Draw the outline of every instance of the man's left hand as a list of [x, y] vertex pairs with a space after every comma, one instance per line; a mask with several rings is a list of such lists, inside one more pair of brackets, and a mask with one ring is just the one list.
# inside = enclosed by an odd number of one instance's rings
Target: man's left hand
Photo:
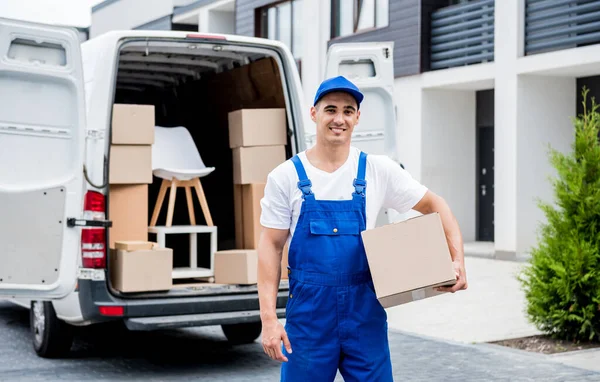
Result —
[[466, 273], [465, 267], [463, 262], [456, 260], [453, 262], [457, 279], [456, 284], [451, 287], [439, 287], [435, 289], [438, 291], [445, 292], [449, 292], [453, 293], [459, 290], [466, 290], [468, 286], [467, 282]]

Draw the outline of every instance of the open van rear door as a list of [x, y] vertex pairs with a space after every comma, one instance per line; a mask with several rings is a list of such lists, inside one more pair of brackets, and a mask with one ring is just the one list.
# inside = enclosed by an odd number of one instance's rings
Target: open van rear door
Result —
[[[326, 65], [325, 78], [343, 75], [358, 86], [365, 96], [360, 108], [361, 114], [359, 123], [353, 132], [352, 145], [370, 154], [382, 154], [399, 163], [396, 136], [396, 111], [394, 99], [394, 81], [393, 42], [370, 42], [366, 43], [341, 43], [331, 45], [328, 51]], [[393, 221], [404, 220], [396, 211], [383, 209], [379, 213], [375, 223], [377, 227]]]
[[84, 148], [86, 134], [83, 77], [79, 40], [75, 30], [0, 18], [0, 297], [20, 297], [41, 300], [62, 298], [74, 290], [80, 246], [80, 230], [71, 227], [67, 222], [70, 217], [81, 217], [84, 188], [83, 174]]
[[365, 96], [362, 104], [360, 121], [353, 134], [352, 144], [357, 147], [371, 154], [384, 154], [397, 161], [396, 123], [395, 104], [393, 99], [394, 89], [394, 83], [393, 42], [370, 42], [368, 43], [340, 43], [331, 45], [328, 51], [325, 74], [325, 78], [343, 75], [358, 86]]

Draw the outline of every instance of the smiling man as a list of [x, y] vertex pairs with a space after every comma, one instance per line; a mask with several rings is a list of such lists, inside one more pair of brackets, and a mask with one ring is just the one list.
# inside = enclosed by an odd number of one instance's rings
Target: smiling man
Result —
[[[363, 95], [353, 83], [341, 76], [324, 81], [318, 89], [310, 115], [317, 127], [317, 140], [315, 146], [296, 155], [272, 171], [268, 178], [264, 197], [261, 202], [263, 231], [259, 245], [258, 288], [263, 329], [262, 338], [264, 351], [273, 359], [282, 361], [281, 381], [334, 381], [338, 369], [346, 381], [393, 381], [387, 333], [387, 315], [376, 297], [360, 232], [373, 227], [381, 208], [392, 208], [401, 213], [414, 209], [423, 213], [440, 212], [458, 278], [453, 288], [443, 288], [451, 293], [467, 287], [462, 238], [457, 222], [444, 200], [413, 179], [405, 170], [385, 156], [366, 154], [351, 145], [352, 132], [359, 122]], [[280, 265], [283, 247], [290, 236], [288, 276], [290, 288], [285, 329], [276, 317], [276, 299], [281, 275]]]

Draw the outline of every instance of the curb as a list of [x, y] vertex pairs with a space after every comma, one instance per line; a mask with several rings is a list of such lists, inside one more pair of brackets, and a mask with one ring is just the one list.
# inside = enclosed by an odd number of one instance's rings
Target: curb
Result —
[[600, 347], [596, 347], [598, 348], [593, 348], [578, 350], [564, 352], [551, 354], [547, 355], [551, 357], [566, 356], [570, 356], [572, 355], [576, 356], [580, 354], [593, 353], [598, 351], [599, 355], [598, 359], [600, 360]]
[[465, 348], [478, 349], [487, 353], [504, 354], [516, 357], [522, 358], [526, 357], [540, 361], [544, 361], [563, 365], [563, 366], [580, 370], [593, 374], [600, 374], [600, 371], [573, 365], [563, 362], [556, 357], [558, 356], [571, 355], [576, 356], [582, 354], [596, 352], [600, 353], [600, 348], [588, 349], [559, 353], [550, 354], [538, 353], [491, 343], [484, 342], [478, 343], [467, 343], [440, 338], [433, 337], [425, 335], [408, 332], [396, 329], [388, 329], [388, 332], [395, 333], [411, 337]]
[[465, 252], [465, 257], [479, 258], [483, 259], [499, 261], [515, 262], [520, 263], [526, 263], [530, 261], [530, 256], [519, 255], [514, 258], [499, 257], [494, 254], [475, 253], [471, 253]]

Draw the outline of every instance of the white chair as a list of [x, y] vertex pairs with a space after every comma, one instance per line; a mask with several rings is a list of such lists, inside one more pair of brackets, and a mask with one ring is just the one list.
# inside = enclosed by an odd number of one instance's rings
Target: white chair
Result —
[[189, 131], [184, 127], [165, 127], [155, 126], [155, 142], [152, 148], [152, 160], [153, 174], [157, 177], [163, 179], [149, 227], [155, 227], [167, 190], [170, 189], [168, 209], [166, 223], [166, 227], [171, 227], [172, 223], [177, 187], [185, 187], [189, 216], [191, 225], [196, 225], [191, 188], [195, 188], [207, 225], [214, 226], [200, 179], [214, 171], [215, 167], [206, 167]]

